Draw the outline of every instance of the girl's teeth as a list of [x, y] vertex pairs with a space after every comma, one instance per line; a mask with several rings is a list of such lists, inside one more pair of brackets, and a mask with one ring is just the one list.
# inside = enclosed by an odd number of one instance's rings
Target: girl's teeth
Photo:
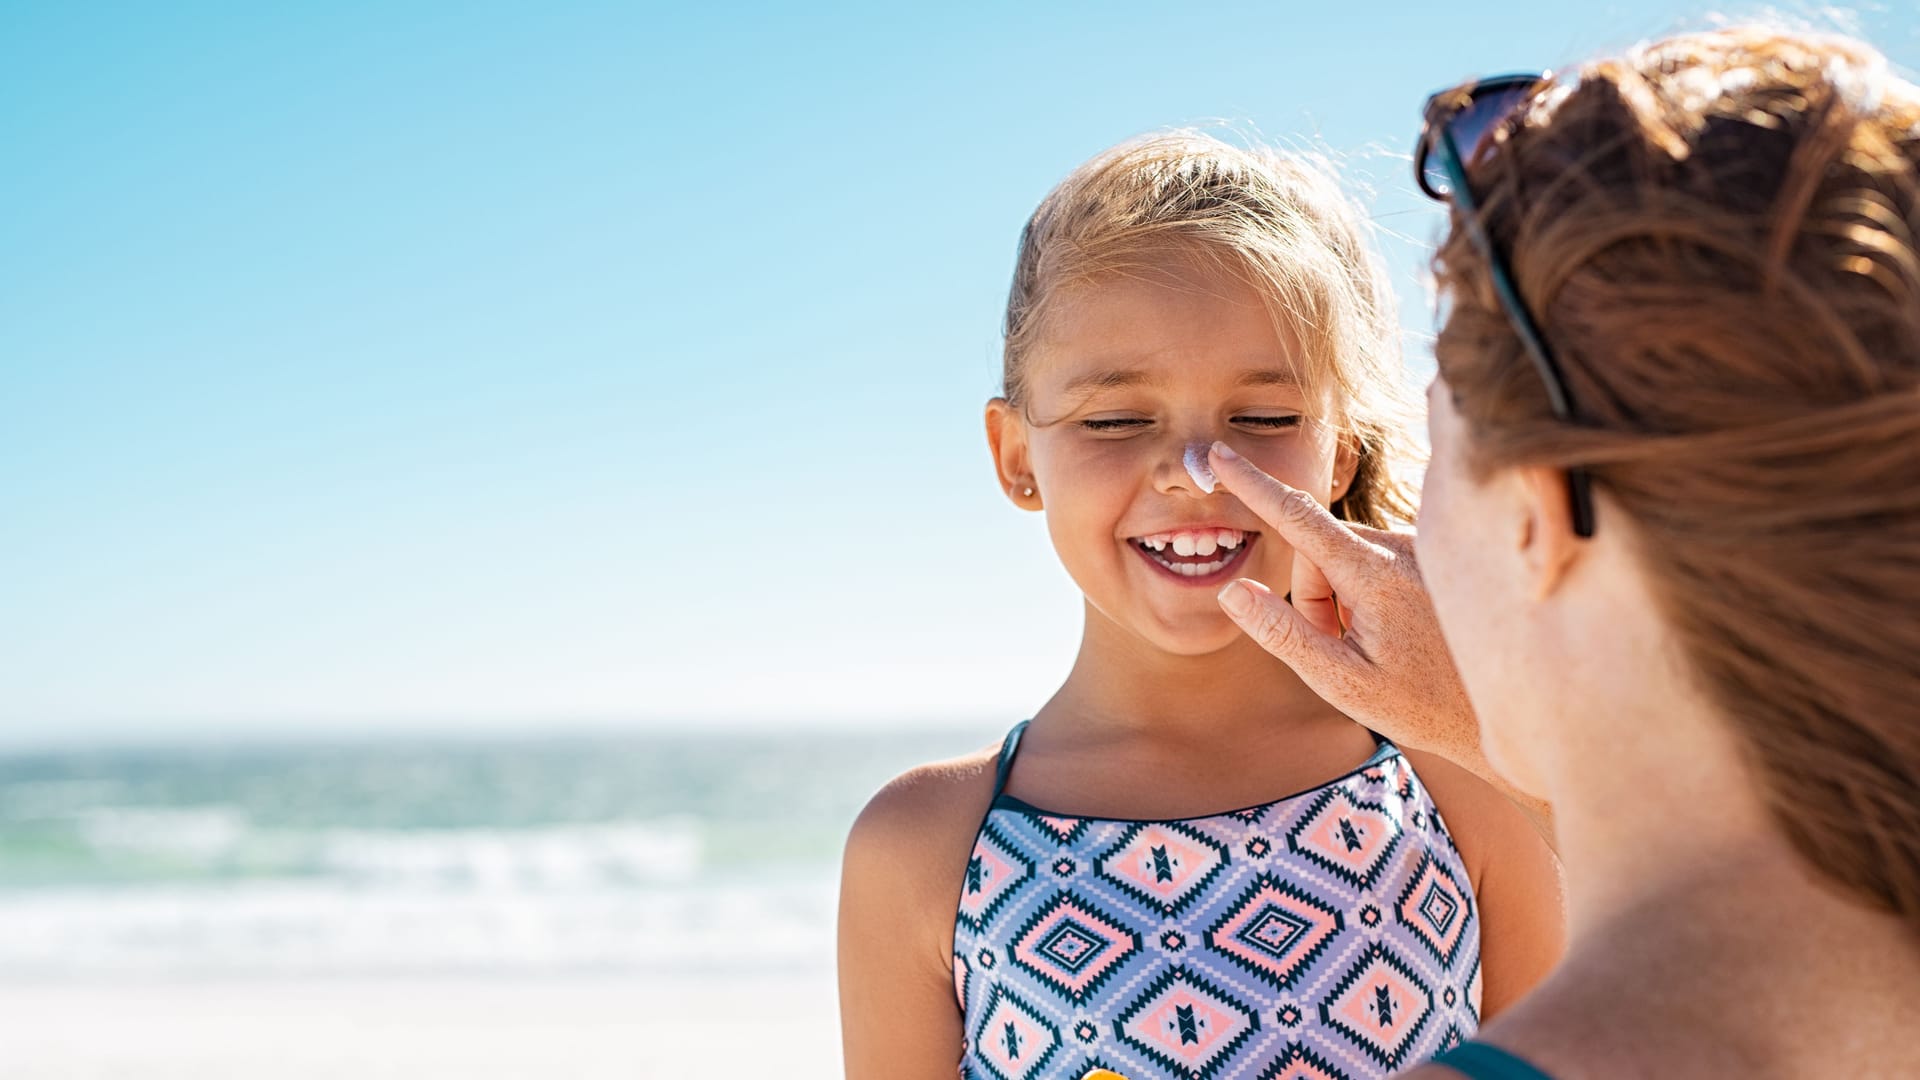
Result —
[[1168, 559], [1159, 559], [1161, 563], [1186, 576], [1200, 576], [1218, 571], [1234, 558], [1247, 541], [1247, 535], [1233, 530], [1220, 529], [1200, 532], [1164, 533], [1139, 538], [1138, 543], [1152, 553], [1166, 553], [1170, 546], [1174, 555], [1189, 558], [1208, 558], [1218, 553], [1225, 553], [1221, 560], [1198, 564], [1175, 563]]
[[1195, 577], [1216, 573], [1227, 565], [1226, 559], [1202, 564], [1172, 564], [1172, 568], [1184, 576]]

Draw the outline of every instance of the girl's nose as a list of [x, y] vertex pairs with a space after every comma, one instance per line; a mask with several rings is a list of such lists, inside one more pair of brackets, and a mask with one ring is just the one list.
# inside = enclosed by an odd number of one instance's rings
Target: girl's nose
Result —
[[1206, 493], [1211, 494], [1216, 486], [1216, 479], [1211, 467], [1208, 456], [1211, 446], [1211, 442], [1192, 442], [1187, 445], [1183, 455], [1183, 465], [1194, 482]]
[[1177, 447], [1175, 456], [1170, 456], [1156, 465], [1156, 487], [1162, 492], [1184, 491], [1195, 496], [1209, 495], [1215, 490], [1216, 480], [1208, 460], [1208, 454], [1212, 444], [1212, 438], [1194, 438]]

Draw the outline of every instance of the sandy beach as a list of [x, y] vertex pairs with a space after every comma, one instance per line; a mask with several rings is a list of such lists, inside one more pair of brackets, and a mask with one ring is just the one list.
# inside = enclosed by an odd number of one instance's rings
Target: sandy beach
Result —
[[506, 977], [488, 980], [120, 981], [0, 982], [0, 1074], [15, 1080], [220, 1080], [227, 1078], [405, 1077], [410, 1078], [632, 1078], [781, 1076], [798, 1080], [826, 1080], [840, 1075], [838, 1031], [830, 972], [671, 983], [658, 977]]

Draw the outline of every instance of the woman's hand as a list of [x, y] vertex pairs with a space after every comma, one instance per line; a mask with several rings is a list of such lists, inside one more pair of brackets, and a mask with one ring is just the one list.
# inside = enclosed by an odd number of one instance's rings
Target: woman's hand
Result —
[[1217, 479], [1294, 549], [1290, 604], [1263, 584], [1243, 578], [1229, 584], [1218, 594], [1222, 607], [1247, 634], [1294, 670], [1313, 691], [1352, 718], [1405, 748], [1437, 754], [1484, 778], [1528, 812], [1551, 840], [1546, 803], [1519, 791], [1493, 771], [1482, 750], [1476, 719], [1445, 644], [1415, 560], [1412, 536], [1349, 524], [1336, 519], [1310, 495], [1274, 479], [1218, 441], [1208, 457]]

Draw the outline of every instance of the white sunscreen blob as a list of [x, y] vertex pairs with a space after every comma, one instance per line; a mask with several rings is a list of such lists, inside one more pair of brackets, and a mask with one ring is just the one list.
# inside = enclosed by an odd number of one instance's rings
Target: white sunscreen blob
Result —
[[1216, 479], [1209, 462], [1208, 455], [1211, 448], [1211, 443], [1196, 443], [1187, 445], [1184, 456], [1184, 465], [1196, 484], [1206, 493], [1212, 493], [1216, 485]]

